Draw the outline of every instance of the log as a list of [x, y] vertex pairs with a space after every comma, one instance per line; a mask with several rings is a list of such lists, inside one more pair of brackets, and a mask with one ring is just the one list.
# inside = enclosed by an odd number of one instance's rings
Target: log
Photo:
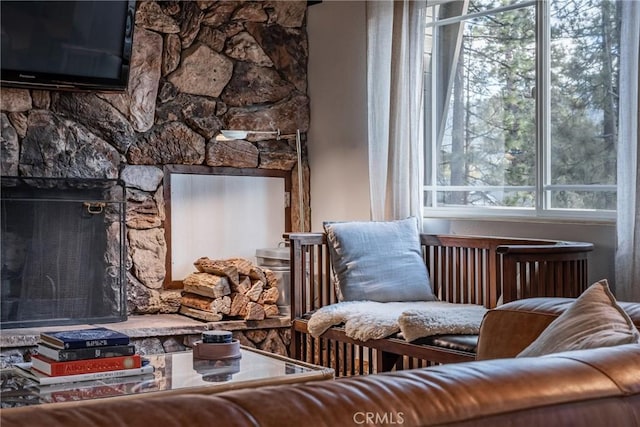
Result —
[[205, 272], [203, 267], [201, 266], [203, 260], [207, 260], [210, 258], [205, 257], [201, 257], [193, 263], [196, 268], [198, 271], [199, 272]]
[[254, 302], [249, 302], [247, 305], [247, 312], [244, 316], [244, 320], [263, 320], [265, 317], [265, 311], [262, 305], [258, 304]]
[[267, 279], [265, 275], [265, 274], [261, 268], [254, 265], [252, 265], [248, 275], [251, 278], [252, 282], [259, 280], [266, 284], [267, 283]]
[[261, 295], [263, 291], [264, 286], [264, 282], [258, 280], [253, 283], [253, 284], [251, 288], [245, 295], [253, 302], [257, 302]]
[[202, 257], [194, 262], [194, 265], [199, 271], [225, 277], [229, 280], [231, 286], [239, 284], [239, 275], [237, 267], [234, 263], [227, 260], [212, 260], [206, 257]]
[[240, 282], [236, 287], [232, 287], [232, 291], [240, 293], [245, 294], [251, 289], [252, 284], [250, 278], [247, 276], [241, 276], [241, 278]]
[[230, 313], [231, 305], [231, 298], [228, 296], [224, 296], [220, 298], [216, 298], [213, 302], [214, 306], [219, 313], [227, 315]]
[[179, 312], [179, 313], [187, 316], [196, 318], [201, 320], [210, 321], [218, 321], [222, 320], [223, 315], [218, 313], [214, 314], [214, 313], [204, 311], [189, 307], [185, 306], [181, 306]]
[[207, 273], [192, 273], [184, 279], [184, 291], [213, 298], [223, 297], [221, 296], [229, 295], [231, 291], [228, 280], [224, 277], [214, 275]]
[[253, 265], [251, 262], [246, 259], [242, 258], [230, 258], [228, 261], [237, 268], [239, 274], [241, 275], [248, 276], [250, 272]]
[[260, 297], [257, 302], [263, 304], [275, 304], [277, 301], [279, 297], [279, 289], [275, 287], [271, 287], [263, 291]]
[[265, 312], [265, 317], [275, 317], [279, 316], [279, 310], [276, 304], [266, 304], [262, 306]]
[[214, 303], [215, 299], [209, 297], [203, 296], [196, 294], [185, 292], [181, 298], [181, 305], [193, 308], [204, 311], [210, 312], [214, 314], [219, 313]]
[[245, 294], [236, 293], [231, 295], [231, 305], [229, 315], [232, 316], [244, 316], [246, 312], [246, 307], [250, 301], [250, 300]]
[[273, 288], [278, 286], [278, 277], [272, 270], [268, 269], [263, 269], [264, 272], [266, 277], [267, 288]]

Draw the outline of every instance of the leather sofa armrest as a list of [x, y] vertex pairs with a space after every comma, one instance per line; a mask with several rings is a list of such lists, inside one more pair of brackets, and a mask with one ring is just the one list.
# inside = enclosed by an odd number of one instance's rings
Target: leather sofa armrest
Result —
[[544, 329], [573, 303], [574, 299], [570, 298], [531, 298], [510, 302], [492, 310], [488, 311], [483, 320], [480, 330], [476, 356], [476, 360], [481, 360], [501, 358], [513, 358], [536, 339]]

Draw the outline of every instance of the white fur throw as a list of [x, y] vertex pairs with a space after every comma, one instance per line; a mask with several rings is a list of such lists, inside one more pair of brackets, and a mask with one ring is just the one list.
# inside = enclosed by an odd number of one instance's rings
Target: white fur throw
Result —
[[333, 325], [344, 324], [346, 336], [363, 341], [383, 338], [400, 331], [408, 342], [421, 337], [444, 334], [477, 334], [483, 317], [487, 310], [482, 306], [470, 304], [454, 304], [446, 302], [429, 301], [419, 302], [389, 302], [383, 303], [368, 301], [348, 301], [334, 304], [320, 308], [311, 317], [308, 323], [308, 331], [313, 337], [318, 337]]

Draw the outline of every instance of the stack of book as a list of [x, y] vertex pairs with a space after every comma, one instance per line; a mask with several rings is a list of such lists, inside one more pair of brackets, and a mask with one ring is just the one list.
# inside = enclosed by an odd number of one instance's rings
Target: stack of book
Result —
[[128, 335], [105, 328], [86, 329], [50, 332], [44, 332], [40, 334], [40, 342], [37, 349], [38, 354], [32, 356], [30, 372], [36, 380], [42, 384], [48, 384], [92, 380], [113, 377], [121, 377], [144, 374], [153, 372], [153, 366], [145, 366], [141, 357], [135, 351], [135, 346], [131, 343]]

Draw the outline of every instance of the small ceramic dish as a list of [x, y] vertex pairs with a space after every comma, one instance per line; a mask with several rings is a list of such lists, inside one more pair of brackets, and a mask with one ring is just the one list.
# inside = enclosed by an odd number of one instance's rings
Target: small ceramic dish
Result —
[[235, 339], [228, 343], [205, 343], [200, 340], [195, 342], [193, 348], [193, 355], [194, 359], [198, 359], [219, 360], [237, 358], [241, 357], [239, 340]]

